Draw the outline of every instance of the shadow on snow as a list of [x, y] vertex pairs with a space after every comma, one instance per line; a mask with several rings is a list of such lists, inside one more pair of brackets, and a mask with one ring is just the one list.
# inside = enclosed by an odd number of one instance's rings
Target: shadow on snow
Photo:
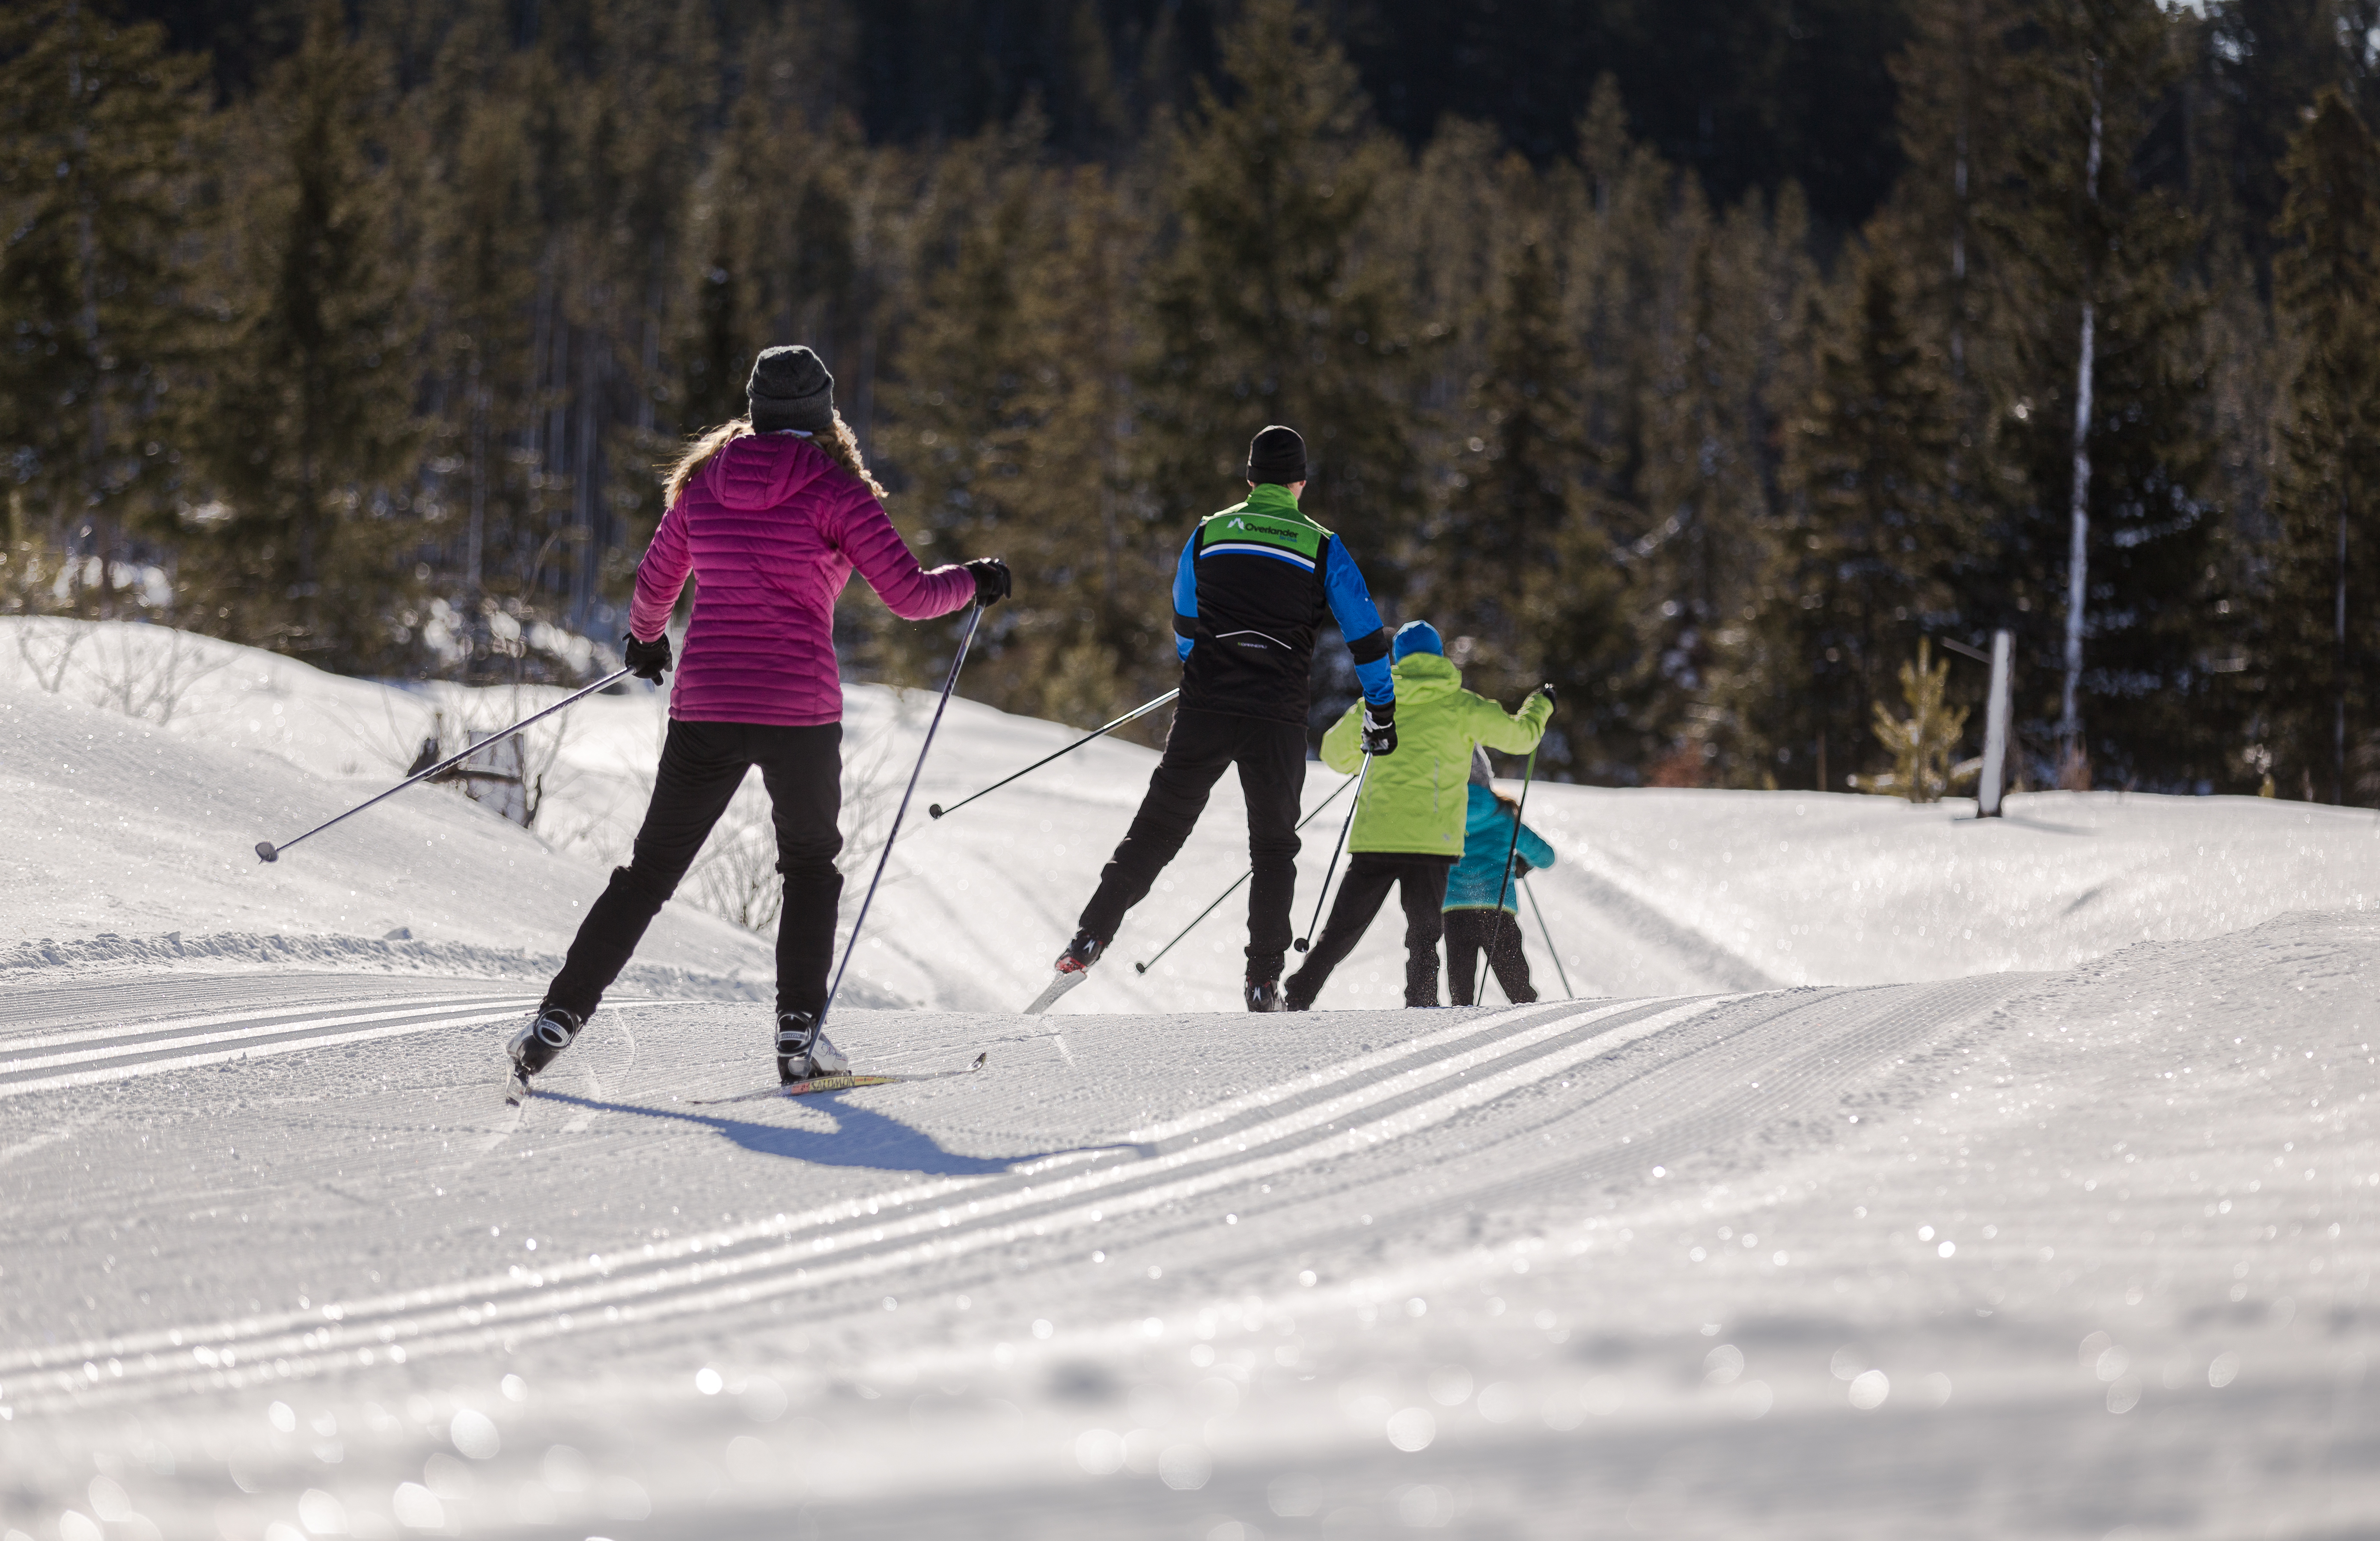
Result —
[[791, 1159], [823, 1166], [953, 1176], [1002, 1174], [1020, 1165], [1062, 1156], [1133, 1147], [1099, 1145], [1005, 1157], [971, 1157], [946, 1150], [933, 1136], [880, 1112], [845, 1101], [846, 1092], [817, 1093], [803, 1101], [835, 1119], [836, 1129], [822, 1132], [677, 1110], [601, 1100], [556, 1092], [539, 1091], [535, 1100], [567, 1104], [581, 1109], [681, 1122], [715, 1130], [739, 1147], [761, 1155]]

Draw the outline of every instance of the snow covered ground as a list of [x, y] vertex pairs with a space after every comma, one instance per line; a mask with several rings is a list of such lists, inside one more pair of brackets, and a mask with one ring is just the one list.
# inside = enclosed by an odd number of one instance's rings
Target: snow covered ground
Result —
[[[837, 1037], [876, 1067], [984, 1071], [794, 1103], [696, 1104], [764, 1077], [765, 945], [690, 903], [673, 906], [633, 977], [516, 1126], [498, 1115], [490, 1057], [632, 830], [660, 722], [650, 693], [589, 701], [542, 755], [549, 799], [532, 835], [442, 789], [418, 789], [261, 868], [250, 854], [395, 779], [436, 710], [465, 718], [516, 703], [336, 680], [261, 654], [102, 631], [49, 684], [39, 648], [0, 639], [0, 1539], [446, 1535], [551, 1537], [1546, 1535], [2338, 1536], [2380, 1534], [2380, 1395], [2374, 1390], [2380, 844], [2374, 815], [2247, 800], [2036, 795], [2001, 820], [1847, 796], [1536, 788], [1529, 807], [1563, 862], [1533, 880], [1578, 993], [1527, 1007], [1403, 1013], [1386, 920], [1308, 1017], [1236, 1013], [1236, 903], [1148, 975], [1130, 971], [1241, 870], [1231, 790], [1100, 972], [1049, 1019], [1018, 1018], [1146, 779], [1148, 751], [1104, 743], [903, 840]], [[855, 868], [863, 870], [923, 722], [920, 702], [859, 690], [846, 746]], [[920, 794], [946, 803], [1065, 741], [1068, 730], [957, 705]], [[105, 683], [159, 676], [166, 661], [112, 646], [220, 660], [161, 714]], [[721, 858], [700, 899], [717, 910], [750, 901], [751, 862]], [[1336, 808], [1309, 827], [1309, 886], [1327, 858]]]

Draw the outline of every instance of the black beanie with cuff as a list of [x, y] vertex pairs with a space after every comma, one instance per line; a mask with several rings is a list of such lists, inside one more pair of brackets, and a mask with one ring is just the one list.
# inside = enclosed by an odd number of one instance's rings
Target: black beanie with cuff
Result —
[[777, 346], [762, 350], [756, 360], [747, 387], [752, 431], [762, 433], [792, 430], [816, 434], [831, 430], [833, 422], [832, 377], [816, 353], [804, 346]]
[[1252, 440], [1248, 454], [1246, 479], [1255, 484], [1292, 484], [1307, 479], [1307, 464], [1304, 439], [1293, 429], [1280, 425], [1269, 425], [1261, 430]]

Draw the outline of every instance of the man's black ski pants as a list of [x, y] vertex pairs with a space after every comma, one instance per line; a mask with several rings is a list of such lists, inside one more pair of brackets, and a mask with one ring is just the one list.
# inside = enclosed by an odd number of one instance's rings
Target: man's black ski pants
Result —
[[1455, 858], [1418, 854], [1354, 852], [1320, 937], [1315, 940], [1306, 963], [1283, 984], [1285, 1001], [1292, 1010], [1308, 1009], [1335, 968], [1354, 950], [1383, 903], [1390, 886], [1399, 887], [1406, 925], [1405, 1004], [1410, 1007], [1433, 1007], [1439, 1005], [1439, 948], [1447, 880]]
[[1298, 821], [1306, 753], [1305, 731], [1301, 724], [1184, 708], [1177, 709], [1159, 766], [1127, 832], [1105, 868], [1079, 924], [1103, 945], [1112, 940], [1126, 913], [1147, 895], [1158, 876], [1178, 853], [1224, 770], [1236, 764], [1248, 818], [1251, 868], [1248, 910], [1247, 978], [1277, 980], [1291, 942]]
[[1516, 916], [1501, 910], [1469, 907], [1446, 911], [1444, 924], [1449, 996], [1453, 1006], [1474, 1005], [1478, 978], [1478, 956], [1483, 950], [1498, 981], [1512, 1003], [1527, 1003], [1536, 999]]
[[752, 768], [758, 765], [771, 803], [783, 894], [776, 946], [778, 1010], [817, 1013], [824, 1006], [842, 881], [835, 861], [840, 850], [840, 724], [785, 726], [671, 720], [651, 798], [628, 866], [614, 869], [610, 883], [589, 911], [543, 1001], [588, 1018], [628, 960], [652, 918], [674, 892]]

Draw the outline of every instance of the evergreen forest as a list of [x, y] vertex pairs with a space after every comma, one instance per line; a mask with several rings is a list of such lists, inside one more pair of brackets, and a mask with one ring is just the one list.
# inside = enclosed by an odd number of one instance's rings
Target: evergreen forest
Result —
[[[1298, 427], [1314, 459], [1305, 507], [1349, 543], [1390, 621], [1432, 620], [1474, 687], [1512, 702], [1540, 680], [1561, 690], [1537, 773], [1600, 784], [1843, 789], [1892, 765], [1876, 710], [1922, 675], [1977, 746], [1992, 633], [2013, 633], [2020, 783], [2380, 802], [2380, 0], [1522, 0], [1457, 6], [1349, 0], [15, 0], [0, 21], [0, 610], [165, 622], [376, 677], [582, 680], [616, 654], [632, 575], [684, 440], [738, 413], [753, 353], [779, 341], [818, 347], [897, 524], [928, 562], [1004, 555], [1016, 596], [989, 613], [960, 692], [1007, 710], [1095, 725], [1175, 683], [1168, 579], [1193, 521], [1240, 498], [1246, 441], [1268, 421]], [[902, 624], [855, 584], [837, 626], [854, 676], [922, 684], [946, 668], [956, 623]], [[1318, 662], [1317, 728], [1355, 694], [1340, 649]]]

